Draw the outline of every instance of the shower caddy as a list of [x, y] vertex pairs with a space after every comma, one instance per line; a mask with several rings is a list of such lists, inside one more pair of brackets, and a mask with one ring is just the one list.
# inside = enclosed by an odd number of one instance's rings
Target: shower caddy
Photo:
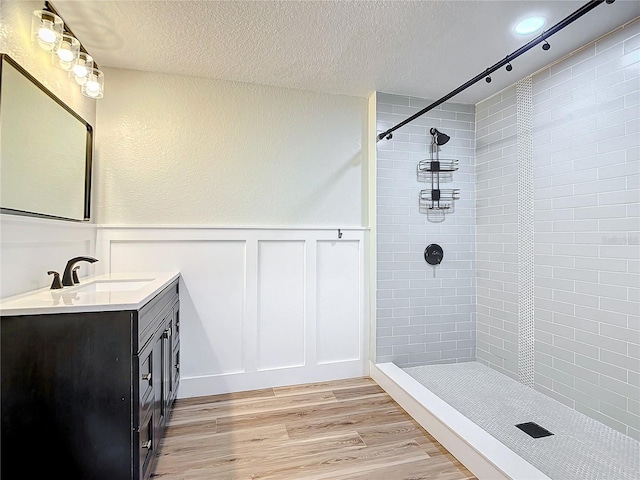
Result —
[[432, 136], [432, 140], [430, 148], [430, 158], [419, 161], [417, 168], [418, 179], [421, 181], [427, 181], [430, 177], [431, 189], [424, 189], [420, 191], [419, 201], [419, 205], [421, 209], [446, 211], [452, 208], [455, 200], [459, 199], [460, 189], [440, 189], [440, 183], [441, 175], [458, 170], [458, 159], [440, 160], [439, 155], [438, 147], [445, 144], [451, 138], [434, 128], [430, 128], [430, 133]]

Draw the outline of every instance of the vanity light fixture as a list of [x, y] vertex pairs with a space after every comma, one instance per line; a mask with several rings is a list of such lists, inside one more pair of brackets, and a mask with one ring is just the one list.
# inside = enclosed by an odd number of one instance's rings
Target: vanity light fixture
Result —
[[77, 84], [82, 86], [87, 80], [89, 69], [94, 68], [94, 64], [93, 59], [88, 53], [84, 52], [80, 52], [72, 68], [71, 74], [72, 73]]
[[31, 38], [43, 49], [51, 53], [60, 42], [64, 27], [64, 22], [59, 16], [48, 10], [36, 10], [32, 19]]
[[50, 2], [45, 1], [44, 10], [35, 10], [32, 18], [31, 37], [44, 50], [51, 53], [53, 63], [69, 73], [70, 77], [81, 87], [81, 93], [90, 98], [96, 99], [103, 98], [104, 90], [104, 74], [61, 17]]
[[104, 88], [104, 76], [103, 72], [98, 69], [94, 68], [87, 69], [87, 74], [85, 83], [81, 86], [81, 90], [82, 94], [88, 97], [96, 99], [103, 98]]
[[61, 40], [54, 49], [55, 53], [57, 54], [59, 65], [62, 69], [68, 71], [72, 69], [80, 51], [80, 42], [74, 37], [68, 34], [63, 34]]

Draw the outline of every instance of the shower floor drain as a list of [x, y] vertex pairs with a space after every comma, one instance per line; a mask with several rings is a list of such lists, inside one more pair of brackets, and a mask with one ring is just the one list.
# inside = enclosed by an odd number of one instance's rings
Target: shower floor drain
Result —
[[528, 423], [523, 423], [515, 425], [518, 428], [530, 436], [534, 438], [540, 438], [550, 436], [554, 434], [534, 422], [526, 422]]

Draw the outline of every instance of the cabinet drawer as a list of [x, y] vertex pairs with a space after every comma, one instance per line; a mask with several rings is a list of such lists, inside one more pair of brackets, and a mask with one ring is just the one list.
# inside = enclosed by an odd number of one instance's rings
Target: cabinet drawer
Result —
[[161, 324], [164, 324], [164, 320], [168, 313], [172, 314], [174, 304], [179, 295], [178, 290], [178, 281], [167, 287], [138, 312], [138, 321], [137, 323], [139, 346], [144, 345], [148, 340], [152, 334]]

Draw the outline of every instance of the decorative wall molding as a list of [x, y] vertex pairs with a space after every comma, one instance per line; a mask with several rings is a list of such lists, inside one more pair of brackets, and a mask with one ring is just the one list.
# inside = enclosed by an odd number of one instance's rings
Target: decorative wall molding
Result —
[[142, 227], [105, 226], [98, 229], [97, 255], [105, 272], [175, 270], [181, 271], [181, 384], [178, 395], [184, 397], [207, 395], [290, 384], [322, 381], [366, 375], [368, 371], [369, 313], [368, 281], [364, 276], [365, 261], [364, 240], [368, 234], [364, 228], [340, 229], [341, 239], [336, 229], [244, 227], [236, 228], [158, 226]]
[[121, 229], [132, 230], [138, 229], [139, 230], [202, 230], [218, 231], [223, 230], [271, 230], [304, 231], [308, 230], [319, 231], [369, 231], [371, 227], [351, 226], [326, 226], [304, 225], [292, 227], [293, 226], [279, 225], [220, 225], [198, 224], [190, 225], [168, 224], [137, 224], [133, 225], [121, 224], [99, 224], [96, 226], [102, 230], [117, 230]]

